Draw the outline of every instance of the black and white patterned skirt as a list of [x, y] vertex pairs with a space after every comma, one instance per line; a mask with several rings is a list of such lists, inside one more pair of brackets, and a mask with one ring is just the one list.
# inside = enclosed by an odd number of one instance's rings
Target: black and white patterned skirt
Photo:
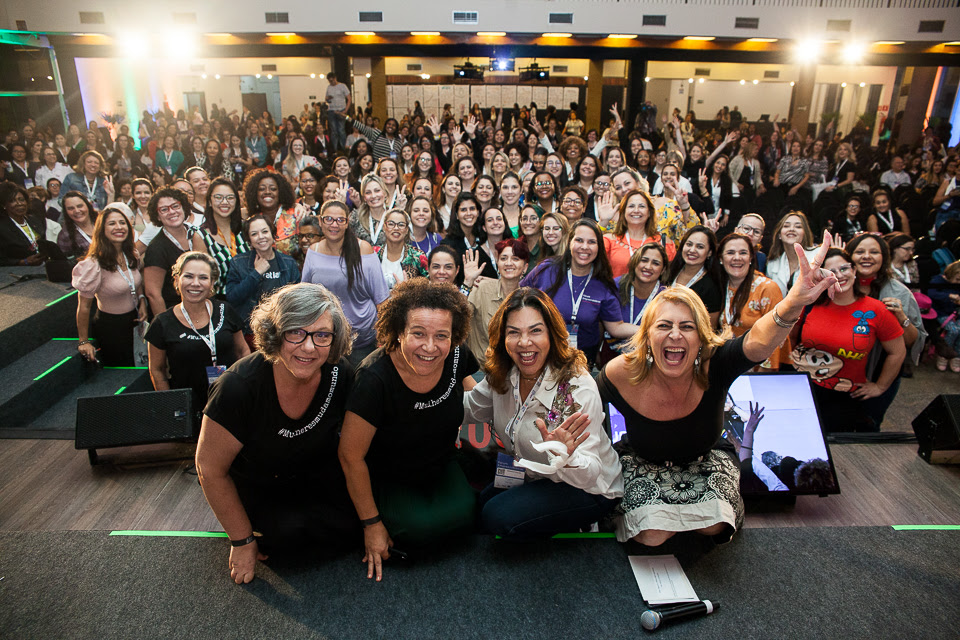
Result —
[[739, 489], [740, 467], [729, 452], [713, 449], [703, 458], [686, 463], [672, 464], [652, 463], [639, 457], [627, 446], [618, 447], [624, 482], [624, 493], [622, 501], [615, 511], [618, 541], [624, 542], [647, 530], [659, 530], [679, 532], [700, 530], [722, 522], [730, 526], [729, 534], [724, 534], [717, 540], [726, 542], [743, 523], [744, 507]]

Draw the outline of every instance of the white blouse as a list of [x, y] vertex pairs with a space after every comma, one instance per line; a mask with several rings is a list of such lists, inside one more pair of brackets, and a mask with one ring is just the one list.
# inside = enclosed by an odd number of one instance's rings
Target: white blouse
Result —
[[463, 396], [467, 422], [482, 422], [491, 426], [510, 455], [543, 464], [548, 464], [548, 454], [535, 450], [532, 445], [542, 443], [543, 439], [535, 424], [537, 418], [543, 419], [550, 431], [578, 411], [590, 417], [590, 423], [586, 429], [588, 435], [570, 457], [566, 465], [550, 475], [543, 475], [528, 469], [525, 476], [529, 479], [548, 478], [555, 482], [563, 482], [592, 494], [614, 499], [623, 496], [622, 468], [603, 424], [604, 414], [596, 382], [589, 374], [582, 374], [571, 379], [564, 394], [559, 394], [552, 370], [548, 365], [543, 381], [517, 425], [512, 428], [513, 441], [507, 433], [507, 427], [518, 413], [519, 408], [514, 393], [519, 384], [519, 370], [513, 366], [509, 376], [507, 393], [497, 393], [485, 379]]

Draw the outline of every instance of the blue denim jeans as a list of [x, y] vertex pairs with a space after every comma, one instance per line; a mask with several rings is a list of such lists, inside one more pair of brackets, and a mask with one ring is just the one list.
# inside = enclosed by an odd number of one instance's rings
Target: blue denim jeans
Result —
[[328, 110], [327, 114], [330, 131], [331, 147], [334, 152], [340, 149], [346, 149], [345, 116], [333, 111]]
[[539, 479], [511, 489], [497, 489], [491, 484], [485, 488], [480, 497], [482, 527], [487, 531], [501, 537], [516, 539], [549, 537], [557, 533], [578, 531], [598, 521], [612, 511], [619, 500], [592, 494], [562, 482], [557, 483], [547, 479]]

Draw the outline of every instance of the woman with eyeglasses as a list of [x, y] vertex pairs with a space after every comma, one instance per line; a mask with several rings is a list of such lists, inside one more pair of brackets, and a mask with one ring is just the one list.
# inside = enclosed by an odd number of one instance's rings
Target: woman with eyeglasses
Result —
[[[778, 285], [755, 269], [755, 249], [751, 238], [737, 233], [733, 233], [724, 237], [717, 249], [720, 265], [720, 289], [725, 297], [720, 318], [720, 330], [729, 328], [735, 337], [743, 335], [763, 316], [774, 308], [783, 298]], [[760, 365], [755, 367], [756, 371], [768, 370], [777, 371], [782, 363], [788, 363], [791, 344], [787, 341]]]
[[583, 189], [576, 185], [572, 185], [564, 188], [561, 192], [559, 200], [559, 210], [567, 219], [572, 224], [583, 217], [586, 205], [587, 196]]
[[345, 204], [339, 201], [330, 201], [321, 206], [321, 218], [322, 240], [310, 247], [304, 262], [302, 281], [324, 284], [339, 299], [356, 337], [349, 355], [352, 364], [357, 365], [376, 348], [376, 336], [374, 327], [377, 317], [377, 306], [390, 296], [390, 291], [383, 276], [380, 261], [370, 244], [356, 236], [348, 222], [349, 213]]
[[560, 191], [560, 187], [556, 178], [549, 171], [540, 171], [535, 173], [525, 197], [525, 204], [537, 204], [545, 214], [558, 210], [558, 195]]
[[292, 257], [275, 250], [275, 243], [272, 226], [262, 214], [247, 219], [243, 224], [243, 235], [253, 250], [238, 254], [231, 260], [225, 284], [225, 295], [228, 302], [235, 310], [244, 323], [244, 335], [252, 348], [253, 342], [253, 331], [250, 325], [250, 317], [259, 301], [276, 290], [286, 285], [301, 282], [300, 267]]
[[386, 244], [374, 248], [381, 262], [383, 275], [388, 287], [392, 289], [399, 283], [410, 278], [427, 276], [427, 259], [425, 254], [410, 243], [410, 221], [403, 209], [393, 209], [385, 214], [385, 228]]
[[891, 272], [894, 277], [909, 288], [915, 289], [919, 286], [920, 278], [917, 262], [914, 258], [915, 246], [915, 239], [904, 233], [897, 232], [884, 235], [883, 238], [889, 248], [891, 256], [890, 261]]
[[200, 228], [200, 234], [209, 254], [213, 256], [220, 268], [220, 277], [215, 285], [215, 294], [223, 294], [233, 257], [250, 251], [250, 247], [244, 238], [242, 232], [243, 223], [240, 212], [239, 193], [232, 180], [225, 178], [217, 178], [211, 183], [203, 224]]
[[172, 270], [181, 254], [188, 252], [197, 252], [208, 253], [205, 244], [194, 228], [188, 227], [185, 223], [185, 212], [190, 211], [190, 203], [185, 193], [175, 188], [168, 187], [158, 190], [150, 199], [147, 209], [151, 222], [162, 229], [147, 248], [144, 258], [143, 278], [145, 293], [154, 317], [180, 302], [180, 296], [175, 286]]
[[[857, 285], [857, 272], [844, 251], [831, 248], [826, 254], [821, 270], [835, 273], [840, 290], [831, 298], [824, 292], [815, 304], [802, 314], [790, 337], [793, 348], [791, 359], [797, 369], [808, 373], [813, 382], [820, 418], [826, 432], [849, 431], [878, 431], [880, 427], [867, 412], [865, 401], [879, 396], [894, 383], [906, 354], [902, 328], [884, 303], [865, 295]], [[887, 356], [877, 382], [872, 382], [867, 375], [868, 355], [878, 342]]]
[[212, 384], [204, 414], [196, 455], [197, 475], [207, 500], [231, 542], [228, 564], [231, 578], [239, 585], [254, 580], [257, 561], [266, 560], [268, 555], [332, 548], [353, 541], [361, 528], [349, 500], [337, 452], [347, 397], [353, 385], [353, 368], [344, 357], [349, 353], [351, 327], [337, 299], [323, 285], [297, 284], [281, 288], [262, 301], [251, 319], [257, 351], [235, 363]]
[[193, 411], [199, 415], [206, 403], [209, 385], [237, 360], [250, 352], [242, 333], [243, 322], [226, 302], [216, 300], [211, 301], [219, 275], [216, 261], [205, 253], [191, 251], [180, 254], [172, 269], [173, 285], [181, 301], [155, 316], [145, 336], [149, 351], [149, 371], [155, 390], [193, 389]]
[[419, 179], [424, 178], [430, 181], [431, 185], [437, 185], [441, 179], [438, 173], [438, 164], [431, 150], [422, 150], [416, 156], [416, 161], [411, 172], [404, 175], [406, 183], [412, 191], [415, 181]]
[[595, 359], [601, 343], [601, 325], [612, 337], [625, 339], [631, 337], [636, 330], [636, 326], [622, 321], [617, 293], [604, 246], [602, 232], [596, 222], [588, 219], [581, 219], [571, 226], [569, 246], [563, 254], [541, 263], [523, 279], [521, 286], [533, 286], [545, 292], [553, 299], [567, 326], [571, 346], [583, 350], [591, 367]]
[[850, 194], [845, 200], [844, 209], [838, 216], [834, 223], [834, 232], [843, 242], [848, 242], [856, 235], [863, 232], [866, 228], [867, 220], [867, 210], [863, 197], [858, 194]]
[[758, 213], [746, 213], [741, 218], [735, 230], [735, 232], [745, 236], [753, 243], [757, 271], [766, 274], [767, 255], [761, 249], [761, 244], [765, 230], [765, 220]]
[[299, 188], [300, 198], [297, 199], [297, 204], [302, 206], [306, 214], [315, 216], [319, 211], [320, 206], [323, 201], [325, 186], [328, 183], [320, 169], [315, 166], [308, 166], [301, 171], [299, 175]]

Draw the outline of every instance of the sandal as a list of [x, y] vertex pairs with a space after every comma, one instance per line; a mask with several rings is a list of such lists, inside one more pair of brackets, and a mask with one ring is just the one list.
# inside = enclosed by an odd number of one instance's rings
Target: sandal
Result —
[[960, 357], [950, 359], [949, 364], [951, 371], [956, 373], [960, 373]]
[[947, 371], [948, 362], [947, 358], [941, 356], [937, 356], [936, 363], [936, 368], [940, 371]]

